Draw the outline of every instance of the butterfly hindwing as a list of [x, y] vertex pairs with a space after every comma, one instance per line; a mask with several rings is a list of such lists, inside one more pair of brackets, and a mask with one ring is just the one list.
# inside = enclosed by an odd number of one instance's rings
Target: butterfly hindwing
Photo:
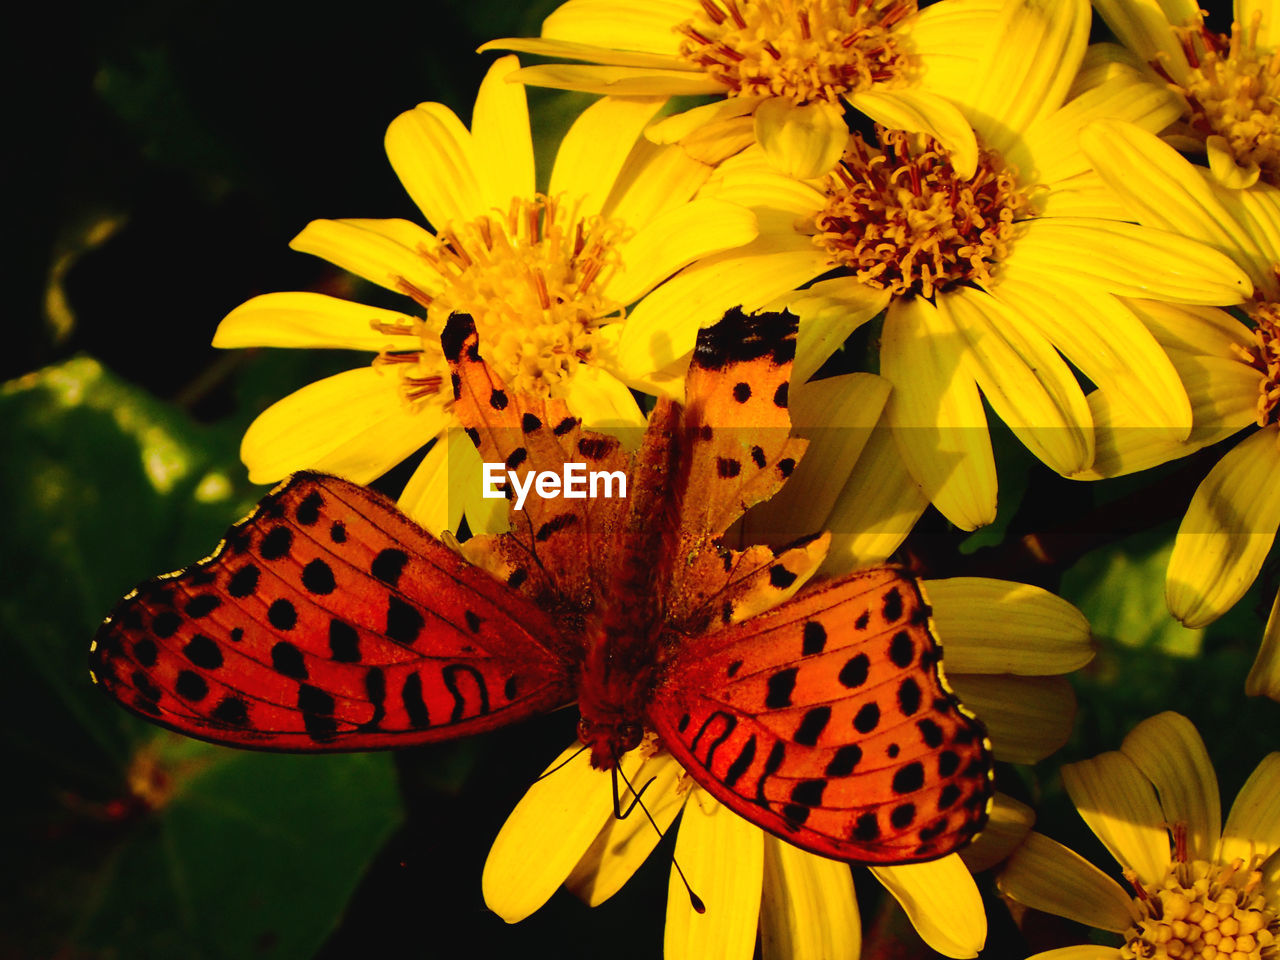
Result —
[[698, 783], [742, 816], [789, 842], [826, 856], [869, 863], [909, 862], [937, 857], [964, 844], [982, 825], [991, 793], [989, 752], [981, 726], [964, 712], [942, 682], [937, 665], [941, 653], [929, 630], [929, 610], [913, 580], [893, 568], [878, 568], [815, 587], [774, 610], [687, 643], [664, 667], [648, 716], [662, 740]]
[[180, 572], [144, 583], [117, 606], [96, 635], [91, 660], [92, 675], [118, 700], [143, 715], [189, 735], [261, 749], [346, 750], [404, 746], [478, 732], [557, 706], [573, 698], [559, 631], [545, 612], [471, 565], [408, 520], [380, 495], [338, 478], [300, 472], [266, 498], [249, 518], [233, 527], [215, 554]]

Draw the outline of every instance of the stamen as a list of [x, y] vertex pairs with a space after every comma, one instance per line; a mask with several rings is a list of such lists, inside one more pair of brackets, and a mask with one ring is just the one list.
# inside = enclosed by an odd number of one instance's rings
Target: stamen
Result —
[[697, 15], [677, 28], [685, 38], [680, 55], [721, 82], [730, 96], [745, 94], [786, 97], [799, 104], [821, 101], [836, 102], [844, 95], [866, 89], [874, 83], [908, 82], [913, 67], [892, 30], [917, 12], [917, 0], [799, 0], [783, 3], [770, 0], [701, 0]]
[[929, 297], [964, 281], [990, 281], [992, 269], [1008, 254], [1018, 220], [1029, 212], [1029, 203], [993, 153], [983, 152], [977, 174], [965, 181], [952, 169], [947, 151], [929, 138], [877, 128], [883, 152], [874, 152], [856, 135], [841, 161], [826, 182], [827, 203], [813, 220], [813, 240], [830, 258], [832, 266], [897, 296], [914, 292]]

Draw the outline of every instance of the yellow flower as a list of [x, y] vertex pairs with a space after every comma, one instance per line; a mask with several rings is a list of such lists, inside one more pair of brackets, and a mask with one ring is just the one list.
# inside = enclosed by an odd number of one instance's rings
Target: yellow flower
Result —
[[1008, 862], [998, 881], [1002, 893], [1027, 906], [1123, 936], [1120, 947], [1078, 946], [1038, 954], [1029, 960], [1128, 960], [1162, 957], [1201, 960], [1273, 960], [1280, 952], [1280, 751], [1267, 755], [1242, 787], [1222, 827], [1218, 781], [1202, 738], [1184, 716], [1168, 711], [1140, 723], [1124, 740], [1120, 749], [1063, 768], [1063, 781], [1081, 816], [1122, 868], [1129, 891], [1067, 847], [1034, 832]]
[[[683, 810], [674, 856], [707, 910], [699, 916], [673, 867], [670, 879], [665, 941], [667, 958], [750, 958], [759, 931], [765, 958], [857, 957], [860, 947], [860, 922], [849, 867], [795, 848], [738, 817], [692, 783], [677, 762], [652, 739], [622, 759], [621, 771], [637, 789], [654, 777], [643, 798], [659, 829], [666, 831]], [[1087, 622], [1071, 605], [1036, 587], [964, 577], [924, 583], [944, 650], [948, 682], [986, 723], [997, 759], [1033, 763], [1065, 743], [1076, 707], [1071, 687], [1062, 674], [1084, 665], [1094, 655]], [[562, 883], [591, 906], [617, 893], [657, 844], [658, 834], [637, 809], [625, 821], [614, 818], [610, 776], [591, 769], [585, 753], [570, 761], [576, 746], [565, 751], [548, 769], [568, 763], [532, 786], [499, 833], [485, 867], [483, 884], [487, 905], [510, 923], [536, 912]], [[798, 386], [790, 407], [799, 435], [824, 407], [838, 429], [810, 433], [810, 446], [784, 490], [801, 487], [792, 535], [804, 518], [825, 513], [830, 524], [851, 520], [824, 570], [837, 573], [879, 561], [895, 548], [925, 504], [895, 459], [887, 430], [872, 430], [889, 389], [879, 378], [856, 374]], [[928, 944], [949, 957], [975, 957], [986, 939], [986, 916], [968, 865], [983, 869], [999, 857], [990, 850], [1021, 838], [1029, 818], [1021, 806], [999, 796], [988, 831], [963, 853], [927, 863], [872, 868]], [[840, 477], [850, 473], [849, 460], [854, 460], [849, 485], [865, 477], [881, 513], [856, 519], [845, 491], [831, 492], [814, 508], [808, 494], [818, 490], [802, 473], [807, 462], [817, 474], [836, 463]], [[748, 531], [773, 530], [779, 515], [748, 515]], [[855, 411], [873, 407], [857, 425]], [[894, 489], [909, 488], [905, 500]]]
[[[1280, 526], [1280, 344], [1280, 240], [1274, 229], [1280, 221], [1280, 189], [1260, 182], [1246, 192], [1223, 187], [1207, 171], [1192, 165], [1153, 135], [1125, 124], [1101, 123], [1085, 132], [1083, 145], [1136, 220], [1210, 244], [1232, 258], [1251, 278], [1256, 292], [1242, 308], [1250, 321], [1248, 326], [1222, 311], [1134, 301], [1133, 307], [1165, 349], [1186, 384], [1193, 409], [1194, 430], [1183, 443], [1152, 436], [1132, 410], [1118, 409], [1104, 388], [1089, 397], [1098, 431], [1098, 456], [1094, 466], [1080, 477], [1088, 479], [1131, 473], [1189, 453], [1244, 431], [1243, 439], [1214, 466], [1196, 492], [1179, 529], [1167, 576], [1167, 598], [1171, 611], [1190, 628], [1208, 624], [1231, 608], [1253, 583]], [[1280, 619], [1274, 610], [1245, 691], [1280, 699]]]
[[1259, 181], [1280, 185], [1280, 36], [1277, 32], [1280, 7], [1263, 0], [1235, 0], [1231, 33], [1219, 34], [1207, 28], [1198, 4], [1181, 0], [1095, 0], [1095, 5], [1116, 36], [1172, 86], [1184, 102], [1180, 122], [1169, 130], [1170, 139], [1180, 147], [1206, 151], [1211, 171], [1223, 186], [1246, 189]]
[[[1235, 303], [1249, 294], [1248, 278], [1227, 258], [1195, 241], [1129, 222], [1075, 141], [1090, 120], [1117, 115], [1158, 131], [1177, 113], [1177, 100], [1099, 47], [1086, 54], [1088, 5], [1073, 1], [1046, 5], [1029, 2], [1009, 4], [1004, 33], [992, 38], [966, 83], [958, 79], [954, 97], [976, 128], [983, 148], [976, 173], [966, 177], [936, 141], [896, 131], [883, 132], [878, 147], [854, 137], [837, 171], [820, 181], [798, 181], [777, 173], [754, 147], [724, 162], [701, 193], [753, 207], [761, 234], [752, 244], [700, 261], [663, 286], [633, 313], [619, 345], [623, 363], [661, 369], [689, 350], [716, 297], [727, 297], [749, 309], [786, 302], [801, 316], [794, 381], [803, 380], [854, 329], [886, 308], [879, 372], [894, 384], [887, 414], [912, 476], [933, 503], [956, 525], [970, 530], [995, 518], [996, 476], [982, 396], [1037, 457], [1064, 475], [1086, 469], [1094, 458], [1093, 425], [1085, 394], [1068, 361], [1092, 382], [1141, 412], [1153, 429], [1181, 441], [1191, 428], [1191, 408], [1177, 373], [1153, 337], [1116, 295], [1142, 296], [1187, 303]], [[799, 296], [785, 292], [823, 276]]]
[[680, 142], [697, 157], [715, 163], [757, 141], [773, 164], [793, 177], [808, 178], [827, 173], [841, 156], [848, 133], [843, 114], [843, 102], [884, 124], [931, 135], [965, 157], [970, 173], [977, 156], [971, 131], [945, 94], [952, 74], [971, 68], [971, 52], [981, 48], [999, 19], [998, 6], [945, 0], [920, 12], [915, 0], [651, 0], [568, 0], [544, 21], [541, 39], [502, 39], [480, 48], [514, 49], [587, 64], [556, 63], [525, 68], [516, 78], [526, 83], [592, 92], [633, 95], [718, 94], [725, 98], [669, 118], [648, 132], [658, 143]]
[[[520, 67], [514, 56], [494, 63], [479, 90], [470, 131], [441, 103], [424, 103], [393, 120], [385, 145], [392, 167], [436, 233], [404, 219], [317, 220], [307, 225], [291, 244], [415, 301], [423, 315], [380, 309], [315, 293], [274, 293], [254, 298], [225, 317], [214, 338], [215, 346], [336, 347], [377, 352], [372, 365], [313, 383], [267, 409], [246, 432], [241, 452], [255, 482], [272, 482], [300, 468], [316, 468], [367, 483], [434, 438], [439, 438], [406, 486], [399, 506], [434, 533], [457, 527], [466, 499], [458, 490], [479, 491], [479, 460], [461, 430], [450, 436], [449, 372], [438, 339], [448, 314], [459, 310], [474, 316], [489, 362], [513, 389], [562, 397], [589, 426], [641, 425], [644, 421], [623, 379], [631, 379], [614, 355], [625, 308], [673, 272], [705, 255], [749, 241], [756, 233], [751, 213], [724, 201], [690, 199], [711, 170], [674, 147], [659, 148], [639, 136], [662, 103], [661, 99], [600, 100], [579, 116], [560, 145], [546, 193], [535, 188], [533, 148], [524, 90], [506, 79]], [[503, 501], [479, 501], [466, 502], [473, 529], [486, 529], [502, 515]]]

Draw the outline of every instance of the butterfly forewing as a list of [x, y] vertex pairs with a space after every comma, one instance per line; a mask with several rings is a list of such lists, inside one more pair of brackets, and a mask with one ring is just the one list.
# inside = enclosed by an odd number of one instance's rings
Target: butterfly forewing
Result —
[[929, 610], [912, 580], [898, 571], [880, 567], [809, 590], [775, 610], [688, 643], [669, 662], [651, 704], [649, 718], [665, 744], [703, 787], [744, 817], [788, 841], [826, 856], [872, 863], [899, 863], [936, 858], [960, 846], [982, 827], [991, 790], [989, 750], [981, 726], [963, 711], [941, 680], [936, 666], [941, 653], [928, 628]]
[[144, 583], [117, 606], [97, 633], [91, 661], [93, 675], [121, 702], [149, 718], [195, 736], [264, 749], [343, 750], [403, 746], [481, 731], [553, 707], [573, 698], [566, 652], [554, 623], [544, 611], [503, 587], [417, 527], [379, 495], [337, 478], [303, 472], [270, 494], [249, 518], [232, 528], [214, 555], [179, 573]]
[[[582, 464], [584, 471], [628, 475], [632, 461], [617, 438], [585, 430], [563, 401], [510, 391], [483, 360], [475, 324], [467, 314], [452, 315], [441, 339], [451, 369], [455, 412], [485, 462], [499, 463], [526, 485], [530, 473], [544, 471], [560, 473], [565, 463]], [[468, 556], [531, 596], [552, 594], [581, 605], [606, 586], [599, 579], [606, 570], [612, 532], [627, 506], [618, 486], [611, 487], [612, 497], [540, 497], [536, 486], [530, 486], [520, 510], [512, 508], [510, 534], [502, 538], [475, 538], [467, 547]]]

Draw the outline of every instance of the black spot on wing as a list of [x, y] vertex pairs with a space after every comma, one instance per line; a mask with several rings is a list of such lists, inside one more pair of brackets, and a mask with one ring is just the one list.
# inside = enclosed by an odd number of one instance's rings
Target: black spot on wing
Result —
[[828, 724], [831, 716], [831, 707], [825, 705], [811, 708], [805, 714], [793, 737], [796, 742], [803, 745], [812, 746], [816, 745], [819, 737]]
[[370, 567], [370, 572], [378, 579], [390, 586], [395, 586], [398, 582], [408, 558], [406, 552], [397, 548], [385, 548], [377, 554]]
[[221, 599], [214, 594], [202, 594], [192, 598], [185, 604], [184, 611], [187, 616], [196, 619], [206, 616], [221, 605]]
[[819, 621], [809, 621], [804, 624], [802, 654], [810, 655], [822, 652], [825, 647], [827, 636], [826, 630]]
[[441, 344], [446, 359], [451, 363], [456, 363], [460, 360], [463, 344], [469, 336], [475, 333], [475, 325], [473, 320], [468, 314], [454, 313], [447, 321], [441, 336]]
[[766, 707], [773, 709], [788, 707], [791, 703], [791, 697], [795, 687], [798, 668], [794, 667], [778, 671], [768, 678], [767, 686]]
[[319, 513], [324, 504], [324, 499], [318, 491], [313, 490], [299, 503], [295, 511], [295, 518], [300, 525], [311, 526], [319, 520]]
[[272, 561], [279, 559], [287, 555], [291, 547], [293, 539], [293, 532], [287, 527], [280, 526], [271, 529], [261, 541], [259, 549], [260, 554], [265, 560]]
[[544, 542], [556, 533], [577, 523], [579, 518], [571, 513], [562, 513], [548, 520], [540, 526], [535, 535], [535, 539], [539, 542]]
[[527, 435], [541, 428], [542, 422], [538, 417], [531, 413], [527, 412], [523, 414], [521, 424], [523, 433]]
[[899, 588], [895, 586], [884, 595], [882, 612], [885, 619], [889, 624], [895, 622], [902, 617], [904, 607], [901, 593]]
[[304, 567], [302, 575], [302, 583], [305, 589], [312, 594], [325, 595], [333, 592], [336, 587], [333, 571], [325, 561], [319, 558], [314, 558]]
[[257, 588], [260, 577], [260, 571], [258, 567], [252, 564], [248, 564], [235, 572], [227, 582], [227, 591], [230, 596], [239, 599], [252, 595]]
[[292, 630], [297, 622], [297, 610], [289, 600], [281, 598], [272, 602], [268, 609], [267, 616], [268, 621], [274, 628], [284, 631]]
[[385, 634], [392, 640], [406, 646], [412, 645], [417, 639], [425, 624], [421, 612], [393, 594], [388, 597], [388, 604]]
[[794, 357], [797, 318], [789, 312], [763, 312], [751, 315], [745, 315], [739, 306], [726, 312], [721, 321], [702, 329], [699, 333], [692, 360], [693, 364], [704, 369], [719, 370], [734, 362], [747, 362], [769, 356], [773, 364], [778, 365], [791, 362]]
[[360, 659], [359, 638], [358, 633], [352, 626], [339, 619], [335, 618], [330, 620], [329, 631], [329, 643], [332, 659], [338, 662], [351, 663], [357, 663]]
[[197, 633], [186, 644], [183, 651], [188, 660], [196, 666], [206, 669], [219, 669], [224, 662], [221, 650], [211, 638]]
[[290, 678], [301, 680], [307, 679], [308, 675], [300, 650], [295, 646], [287, 641], [279, 641], [272, 647], [271, 654], [273, 668], [279, 673]]

